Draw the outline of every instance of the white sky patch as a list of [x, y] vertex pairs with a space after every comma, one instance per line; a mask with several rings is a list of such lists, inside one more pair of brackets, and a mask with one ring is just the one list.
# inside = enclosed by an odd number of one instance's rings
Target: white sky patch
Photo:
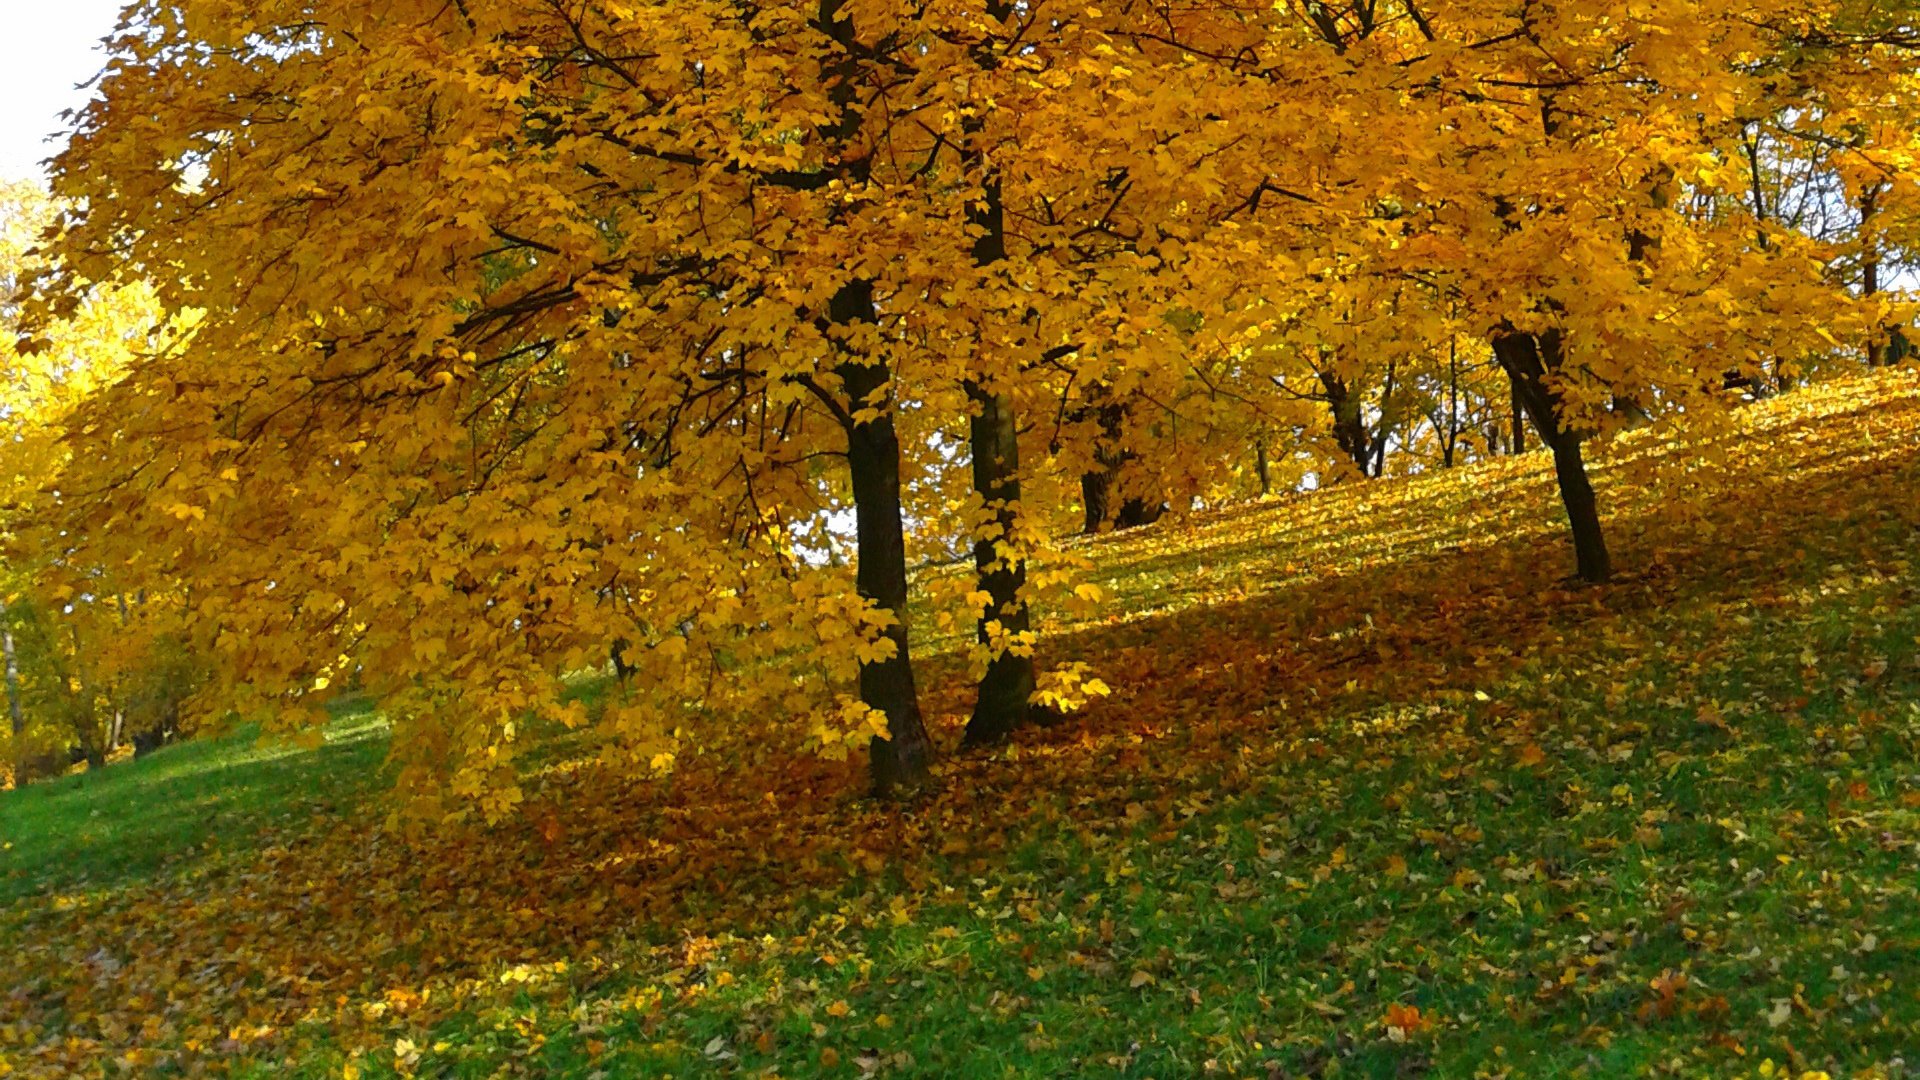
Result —
[[40, 179], [45, 175], [41, 161], [57, 152], [64, 143], [64, 124], [58, 114], [84, 104], [91, 92], [76, 86], [90, 82], [105, 65], [100, 40], [112, 32], [118, 20], [122, 0], [0, 0], [0, 103], [0, 180]]

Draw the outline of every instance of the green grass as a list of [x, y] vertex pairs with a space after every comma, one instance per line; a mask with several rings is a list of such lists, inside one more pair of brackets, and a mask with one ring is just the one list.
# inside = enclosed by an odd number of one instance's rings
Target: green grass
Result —
[[385, 721], [367, 701], [349, 699], [337, 707], [321, 748], [306, 751], [280, 739], [264, 738], [251, 725], [224, 735], [172, 744], [130, 761], [0, 793], [0, 905], [43, 893], [85, 892], [154, 879], [228, 850], [244, 854], [260, 844], [266, 831], [299, 828], [360, 801], [379, 784], [387, 742]]
[[[1909, 395], [1805, 431], [1785, 408], [1743, 446], [1770, 470], [1616, 461], [1603, 476], [1623, 578], [1603, 591], [1566, 589], [1551, 492], [1531, 460], [1224, 514], [1090, 545], [1119, 608], [1111, 619], [1051, 627], [1054, 655], [1091, 661], [1117, 691], [1084, 718], [946, 765], [947, 789], [924, 806], [881, 811], [816, 772], [707, 787], [698, 761], [663, 785], [618, 788], [559, 768], [530, 782], [525, 820], [403, 850], [376, 827], [384, 739], [371, 712], [342, 717], [328, 746], [302, 753], [237, 734], [1, 797], [0, 936], [49, 957], [0, 968], [23, 988], [0, 1002], [0, 1062], [45, 1075], [94, 1059], [135, 1075], [379, 1076], [1465, 1077], [1910, 1075], [1920, 1055], [1920, 584], [1911, 554], [1920, 401]], [[1617, 476], [1666, 468], [1665, 480], [1637, 496]], [[579, 749], [572, 735], [531, 756], [544, 767]], [[191, 923], [152, 913], [154, 903], [200, 908]], [[93, 971], [97, 951], [144, 999]], [[901, 839], [886, 859], [863, 859], [875, 837]], [[795, 816], [822, 841], [796, 851]]]
[[[891, 914], [896, 881], [851, 880], [833, 918], [795, 950], [742, 938], [683, 968], [531, 980], [536, 989], [445, 1021], [418, 1040], [423, 1075], [778, 1075], [1086, 1076], [1730, 1075], [1769, 1061], [1864, 1076], [1920, 1049], [1920, 811], [1910, 794], [1920, 792], [1920, 619], [1910, 577], [1855, 581], [1816, 564], [1770, 615], [1705, 602], [1664, 613], [1661, 656], [1629, 656], [1604, 648], [1530, 660], [1485, 703], [1470, 695], [1362, 725], [1340, 721], [1278, 753], [1219, 768], [1205, 794], [1159, 807], [1162, 791], [1136, 789], [1139, 823], [1104, 833], [1062, 827], [1026, 838], [981, 879], [951, 866], [958, 887], [920, 898], [904, 921]], [[1415, 1006], [1439, 1028], [1396, 1042], [1378, 1021], [1394, 1003]], [[1497, 746], [1523, 714], [1554, 717], [1518, 735], [1547, 754], [1538, 765]], [[1599, 680], [1615, 664], [1637, 683], [1622, 695]], [[1677, 972], [1687, 981], [1667, 999], [1651, 984]], [[1892, 663], [1872, 680], [1859, 673], [1881, 657]], [[365, 1062], [375, 1076], [395, 1065], [391, 1056]]]

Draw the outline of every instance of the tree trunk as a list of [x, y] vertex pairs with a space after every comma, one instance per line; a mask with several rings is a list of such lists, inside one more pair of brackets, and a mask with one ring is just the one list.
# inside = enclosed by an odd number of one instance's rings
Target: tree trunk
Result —
[[26, 782], [25, 720], [16, 647], [11, 625], [7, 620], [8, 612], [4, 599], [0, 599], [0, 659], [4, 665], [4, 682], [9, 714], [11, 738], [11, 759], [8, 765], [12, 769], [14, 786], [20, 786]]
[[1162, 500], [1135, 496], [1126, 499], [1115, 519], [1116, 530], [1125, 530], [1139, 528], [1154, 524], [1163, 516], [1167, 509], [1167, 504]]
[[1561, 363], [1561, 341], [1557, 329], [1537, 336], [1510, 331], [1496, 335], [1494, 342], [1495, 353], [1513, 385], [1514, 396], [1531, 418], [1544, 443], [1553, 452], [1557, 482], [1575, 546], [1577, 573], [1582, 580], [1596, 584], [1607, 582], [1611, 568], [1594, 492], [1586, 471], [1581, 446], [1585, 436], [1563, 424], [1555, 395], [1546, 384], [1547, 375]]
[[1371, 477], [1375, 451], [1370, 434], [1361, 412], [1361, 405], [1343, 379], [1328, 371], [1320, 370], [1317, 375], [1323, 391], [1323, 397], [1330, 410], [1334, 440], [1342, 452], [1352, 463], [1363, 478]]
[[1093, 535], [1098, 534], [1109, 519], [1109, 496], [1115, 473], [1103, 467], [1082, 473], [1081, 486], [1083, 505], [1083, 535]]
[[1272, 490], [1270, 468], [1266, 444], [1263, 440], [1255, 442], [1255, 467], [1260, 496], [1264, 498], [1270, 495]]
[[[5, 691], [7, 699], [11, 734], [16, 743], [24, 736], [25, 722], [19, 669], [15, 641], [11, 628], [0, 628], [0, 658], [3, 658]], [[0, 617], [4, 612], [4, 608], [0, 608]]]
[[[1862, 191], [1859, 204], [1862, 271], [1862, 297], [1871, 301], [1881, 290], [1880, 274], [1881, 264], [1878, 242], [1871, 238], [1870, 232], [1878, 211], [1879, 188], [1877, 184]], [[1869, 368], [1876, 368], [1886, 365], [1887, 345], [1885, 334], [1877, 323], [1869, 328], [1866, 346], [1866, 363]]]
[[[1003, 636], [1022, 635], [1031, 629], [1030, 611], [1022, 594], [1027, 578], [1024, 558], [998, 549], [1015, 527], [1020, 494], [1017, 424], [1010, 399], [969, 383], [967, 390], [978, 410], [970, 425], [973, 482], [991, 516], [990, 536], [975, 539], [974, 554], [979, 587], [990, 599], [978, 620], [977, 637], [982, 644], [991, 644], [996, 623]], [[1030, 700], [1037, 684], [1032, 652], [1021, 654], [1003, 650], [992, 658], [979, 686], [975, 707], [966, 730], [965, 743], [973, 747], [1003, 740], [1030, 717]]]
[[[892, 656], [860, 666], [859, 681], [862, 702], [886, 715], [889, 737], [872, 739], [869, 750], [872, 784], [877, 795], [889, 796], [922, 786], [929, 776], [933, 750], [920, 713], [911, 662], [907, 616], [907, 580], [900, 473], [900, 447], [890, 403], [885, 400], [892, 375], [883, 360], [854, 355], [836, 367], [853, 412], [868, 406], [879, 410], [877, 417], [848, 425], [848, 457], [856, 515], [856, 580], [860, 595], [894, 618], [883, 635], [895, 645]], [[829, 318], [837, 326], [877, 322], [871, 281], [853, 280], [841, 288], [830, 301]]]
[[[989, 533], [973, 542], [978, 588], [990, 597], [977, 622], [977, 640], [990, 648], [995, 638], [1026, 634], [1031, 628], [1030, 612], [1023, 594], [1027, 574], [1024, 556], [1006, 547], [1016, 529], [1021, 495], [1017, 416], [1012, 398], [971, 379], [964, 386], [972, 407], [969, 428], [972, 482], [991, 518]], [[1001, 741], [1026, 722], [1037, 680], [1030, 646], [1018, 655], [1006, 648], [991, 656], [978, 688], [975, 707], [966, 730], [965, 745], [976, 746]], [[989, 176], [983, 184], [982, 198], [968, 208], [969, 221], [981, 230], [972, 249], [976, 266], [989, 267], [1006, 258], [1004, 214], [998, 177]]]
[[1584, 581], [1597, 584], [1604, 583], [1610, 578], [1610, 561], [1598, 512], [1596, 497], [1585, 468], [1580, 439], [1563, 432], [1551, 443], [1560, 494], [1568, 517], [1575, 547], [1578, 576]]
[[[119, 677], [115, 676], [108, 682], [108, 690], [113, 706], [113, 710], [106, 747], [106, 751], [109, 755], [118, 750], [124, 735], [127, 716], [124, 696]], [[131, 616], [129, 606], [124, 593], [115, 593], [120, 628], [124, 631], [129, 628]]]
[[1384, 464], [1392, 429], [1391, 412], [1396, 385], [1396, 365], [1389, 361], [1381, 400], [1378, 430], [1370, 435], [1373, 445], [1371, 477], [1378, 479], [1385, 476]]

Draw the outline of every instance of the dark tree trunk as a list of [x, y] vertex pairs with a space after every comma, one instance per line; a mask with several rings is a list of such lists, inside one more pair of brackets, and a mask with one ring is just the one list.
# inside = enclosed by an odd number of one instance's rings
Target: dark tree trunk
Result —
[[[1004, 635], [1023, 635], [1031, 629], [1030, 611], [1022, 594], [1027, 576], [1024, 557], [1004, 552], [1000, 546], [1015, 528], [1020, 492], [1017, 427], [1010, 399], [969, 383], [968, 392], [978, 411], [970, 424], [973, 482], [991, 516], [991, 535], [975, 540], [974, 553], [979, 588], [990, 600], [978, 621], [977, 638], [983, 645], [992, 643], [994, 623]], [[1036, 684], [1034, 661], [1030, 650], [1020, 654], [1005, 650], [992, 657], [978, 688], [976, 704], [964, 737], [968, 745], [985, 745], [1002, 740], [1027, 721]]]
[[1903, 363], [1913, 355], [1915, 349], [1900, 326], [1889, 330], [1888, 346], [1884, 361], [1889, 365], [1897, 365]]
[[1134, 496], [1126, 499], [1115, 519], [1115, 527], [1119, 530], [1135, 529], [1151, 525], [1159, 521], [1168, 508], [1164, 500]]
[[1163, 499], [1139, 496], [1129, 496], [1123, 499], [1117, 511], [1112, 507], [1114, 492], [1123, 482], [1123, 470], [1132, 455], [1124, 455], [1117, 461], [1102, 455], [1100, 468], [1082, 474], [1081, 485], [1084, 509], [1083, 535], [1096, 535], [1110, 523], [1116, 531], [1139, 528], [1154, 524], [1163, 517], [1168, 507]]
[[[1881, 291], [1881, 262], [1878, 244], [1869, 235], [1878, 211], [1879, 189], [1877, 185], [1863, 191], [1859, 202], [1862, 273], [1862, 297], [1870, 300]], [[1887, 363], [1887, 340], [1882, 330], [1877, 324], [1869, 328], [1869, 336], [1866, 345], [1866, 363], [1869, 368], [1879, 368]]]
[[1552, 444], [1556, 475], [1561, 496], [1569, 521], [1574, 542], [1578, 576], [1588, 583], [1604, 583], [1610, 578], [1610, 561], [1598, 512], [1596, 497], [1585, 467], [1582, 451], [1582, 441], [1563, 432]]
[[1336, 444], [1364, 478], [1372, 476], [1376, 453], [1371, 434], [1363, 418], [1359, 401], [1354, 397], [1349, 386], [1338, 376], [1325, 370], [1317, 372], [1324, 398], [1332, 415], [1332, 430]]
[[[895, 644], [893, 656], [860, 666], [859, 681], [862, 702], [886, 715], [889, 735], [870, 742], [871, 775], [876, 795], [889, 796], [921, 786], [929, 776], [933, 750], [920, 713], [912, 668], [907, 623], [907, 581], [900, 471], [900, 447], [890, 403], [886, 401], [891, 375], [884, 361], [859, 355], [840, 363], [836, 370], [853, 411], [869, 406], [880, 410], [873, 419], [848, 425], [848, 457], [856, 515], [856, 578], [859, 594], [895, 619], [883, 635]], [[838, 326], [877, 322], [871, 281], [853, 280], [841, 288], [830, 301], [829, 318]]]
[[1392, 362], [1388, 363], [1380, 406], [1380, 418], [1377, 430], [1369, 434], [1373, 444], [1371, 476], [1376, 479], [1385, 476], [1384, 467], [1392, 429], [1392, 411], [1396, 389], [1396, 365]]
[[[1003, 637], [1026, 634], [1031, 628], [1030, 612], [1023, 594], [1027, 574], [1024, 556], [1006, 547], [1015, 529], [1021, 495], [1017, 416], [1012, 398], [969, 379], [965, 388], [972, 409], [969, 430], [972, 482], [991, 518], [989, 535], [975, 539], [974, 550], [978, 587], [990, 597], [977, 622], [977, 640], [984, 645], [992, 645], [996, 625]], [[1037, 680], [1030, 646], [1018, 654], [1005, 648], [993, 656], [979, 684], [975, 707], [966, 730], [965, 744], [975, 746], [1001, 741], [1026, 722]], [[981, 199], [969, 208], [969, 220], [981, 230], [973, 249], [976, 265], [988, 268], [1006, 257], [1004, 215], [998, 177], [986, 178]], [[1003, 4], [997, 15], [1003, 20], [1010, 12]]]
[[1082, 473], [1081, 486], [1084, 512], [1083, 519], [1083, 535], [1093, 535], [1098, 534], [1109, 519], [1109, 496], [1114, 477], [1112, 472], [1104, 467]]
[[[1081, 479], [1084, 514], [1083, 534], [1095, 535], [1110, 523], [1119, 531], [1157, 523], [1167, 508], [1164, 499], [1142, 495], [1125, 495], [1127, 465], [1136, 460], [1136, 454], [1119, 446], [1127, 423], [1127, 409], [1125, 403], [1108, 400], [1089, 406], [1096, 411], [1102, 431], [1095, 451], [1096, 469], [1083, 473]], [[1119, 507], [1113, 506], [1116, 495], [1124, 495]]]
[[1538, 336], [1509, 331], [1495, 336], [1495, 353], [1510, 379], [1517, 398], [1554, 457], [1556, 478], [1574, 542], [1578, 576], [1586, 582], [1598, 584], [1609, 580], [1611, 568], [1594, 492], [1586, 471], [1581, 446], [1585, 436], [1562, 423], [1557, 398], [1546, 383], [1547, 377], [1561, 363], [1562, 349], [1559, 331], [1551, 330]]
[[1260, 496], [1265, 497], [1271, 494], [1272, 489], [1270, 467], [1265, 441], [1257, 441], [1254, 446], [1255, 456], [1255, 467]]

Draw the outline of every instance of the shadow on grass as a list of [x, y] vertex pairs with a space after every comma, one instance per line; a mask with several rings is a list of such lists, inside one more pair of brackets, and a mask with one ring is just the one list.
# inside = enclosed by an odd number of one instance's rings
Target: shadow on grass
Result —
[[[230, 968], [217, 1009], [283, 1026], [302, 1016], [432, 982], [492, 978], [504, 964], [598, 954], [609, 940], [673, 942], [704, 933], [751, 936], [797, 925], [884, 879], [902, 893], [955, 874], [989, 877], [1026, 841], [1064, 829], [1121, 834], [1177, 799], [1235, 793], [1390, 707], [1442, 706], [1461, 720], [1460, 700], [1487, 696], [1478, 718], [1498, 717], [1514, 678], [1530, 664], [1571, 664], [1604, 680], [1623, 677], [1664, 646], [1632, 636], [1639, 620], [1655, 610], [1704, 619], [1746, 605], [1762, 608], [1911, 534], [1915, 400], [1898, 398], [1870, 418], [1897, 434], [1840, 447], [1789, 445], [1790, 420], [1748, 438], [1779, 442], [1782, 459], [1689, 495], [1603, 487], [1622, 578], [1603, 590], [1564, 587], [1565, 543], [1551, 518], [1548, 479], [1463, 488], [1419, 520], [1406, 493], [1370, 492], [1308, 531], [1278, 530], [1200, 555], [1145, 555], [1135, 571], [1178, 577], [1202, 561], [1242, 589], [1239, 599], [1214, 599], [1195, 586], [1189, 606], [1140, 619], [1075, 629], [1046, 641], [1048, 659], [1089, 661], [1115, 693], [1069, 723], [1026, 734], [1006, 751], [948, 760], [941, 795], [916, 811], [879, 808], [859, 800], [859, 764], [786, 759], [754, 768], [707, 757], [660, 783], [612, 778], [592, 766], [544, 771], [515, 821], [402, 843], [365, 811], [327, 818], [325, 830], [261, 845], [248, 856], [244, 886], [198, 888], [191, 910], [170, 923], [164, 950], [132, 951], [115, 926], [151, 899], [138, 888], [28, 917], [72, 962], [106, 950], [125, 978], [102, 987], [81, 968], [64, 980], [41, 973], [15, 1009], [42, 1015], [104, 1007], [129, 984], [162, 987], [196, 958], [217, 953]], [[166, 790], [326, 816], [325, 801], [363, 788], [373, 770], [366, 747], [347, 746], [315, 767], [293, 758], [188, 774], [207, 785]], [[951, 741], [968, 694], [950, 662], [932, 665], [928, 706]], [[259, 817], [237, 816], [215, 830], [187, 813], [155, 825], [157, 849], [199, 827], [219, 842]], [[1259, 515], [1236, 510], [1186, 527], [1206, 531], [1258, 530]], [[36, 833], [84, 824], [92, 809], [30, 826]], [[1317, 572], [1290, 572], [1301, 554], [1274, 549], [1285, 534]], [[83, 879], [99, 884], [106, 844]], [[144, 841], [132, 833], [111, 842], [115, 853]], [[1350, 535], [1361, 521], [1384, 530]]]

